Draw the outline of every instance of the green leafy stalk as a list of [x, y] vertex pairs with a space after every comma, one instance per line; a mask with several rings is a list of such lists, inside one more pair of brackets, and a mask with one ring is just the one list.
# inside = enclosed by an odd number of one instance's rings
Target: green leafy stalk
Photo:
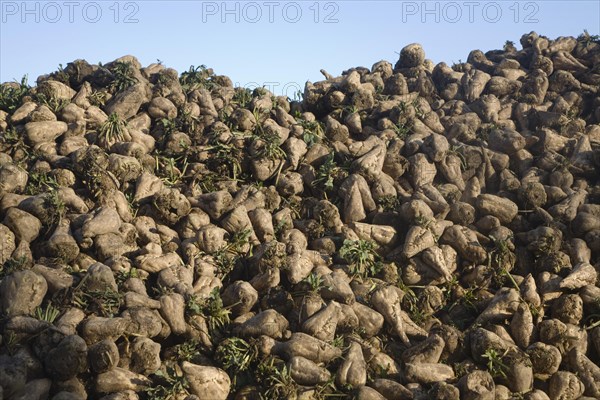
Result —
[[345, 239], [339, 251], [339, 255], [350, 264], [350, 272], [354, 275], [363, 276], [363, 277], [376, 275], [381, 269], [382, 265], [379, 259], [379, 255], [375, 252], [377, 246], [374, 242], [360, 239], [358, 240], [351, 240]]
[[22, 99], [26, 95], [30, 88], [27, 83], [28, 79], [27, 75], [24, 75], [20, 82], [21, 83], [17, 82], [9, 84], [4, 84], [0, 85], [0, 110], [7, 111], [5, 112], [11, 113], [21, 106]]

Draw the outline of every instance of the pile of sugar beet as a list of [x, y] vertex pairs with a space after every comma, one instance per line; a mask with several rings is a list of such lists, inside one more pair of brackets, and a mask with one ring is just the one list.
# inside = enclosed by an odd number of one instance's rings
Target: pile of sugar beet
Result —
[[509, 41], [502, 50], [470, 52], [466, 63], [433, 65], [419, 44], [404, 46], [395, 65], [383, 60], [370, 68], [351, 68], [337, 78], [322, 70], [325, 80], [307, 84], [300, 100], [275, 95], [264, 88], [244, 89], [202, 65], [180, 73], [159, 63], [144, 67], [131, 55], [103, 65], [76, 60], [28, 85], [26, 79], [0, 85], [0, 400], [313, 399], [529, 399], [600, 399], [600, 100], [600, 39], [589, 34], [552, 40], [532, 32], [521, 37], [519, 48]]

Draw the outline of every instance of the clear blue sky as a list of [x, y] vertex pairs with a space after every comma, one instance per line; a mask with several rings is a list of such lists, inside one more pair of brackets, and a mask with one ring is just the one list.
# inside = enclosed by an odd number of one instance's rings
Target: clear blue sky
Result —
[[401, 47], [416, 41], [424, 46], [427, 56], [435, 62], [465, 60], [471, 49], [491, 50], [502, 47], [507, 39], [518, 43], [521, 35], [532, 30], [552, 38], [563, 35], [578, 36], [585, 28], [592, 34], [600, 34], [600, 1], [468, 1], [269, 1], [243, 2], [227, 1], [88, 1], [68, 0], [29, 2], [0, 0], [0, 81], [10, 81], [28, 74], [30, 84], [41, 74], [51, 72], [77, 58], [106, 63], [125, 54], [135, 55], [145, 66], [160, 59], [164, 64], [181, 72], [191, 65], [205, 64], [219, 74], [225, 74], [240, 86], [271, 85], [275, 93], [291, 95], [295, 87], [302, 88], [306, 80], [322, 80], [321, 67], [336, 76], [349, 67], [370, 66], [380, 60], [396, 61]]

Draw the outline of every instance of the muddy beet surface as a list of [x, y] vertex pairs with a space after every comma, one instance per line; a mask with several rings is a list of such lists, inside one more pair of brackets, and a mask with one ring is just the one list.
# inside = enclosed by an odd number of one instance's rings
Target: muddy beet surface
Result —
[[300, 101], [277, 96], [262, 88], [248, 91], [202, 65], [181, 73], [159, 63], [143, 67], [133, 55], [100, 66], [79, 59], [29, 85], [26, 80], [0, 85], [0, 399], [105, 400], [303, 399], [457, 399], [600, 399], [600, 182], [600, 39], [588, 34], [550, 39], [532, 32], [499, 50], [471, 52], [464, 64], [433, 64], [418, 43], [404, 47], [396, 64], [381, 60], [369, 68], [351, 68], [337, 78], [322, 70], [325, 80], [307, 84]]

